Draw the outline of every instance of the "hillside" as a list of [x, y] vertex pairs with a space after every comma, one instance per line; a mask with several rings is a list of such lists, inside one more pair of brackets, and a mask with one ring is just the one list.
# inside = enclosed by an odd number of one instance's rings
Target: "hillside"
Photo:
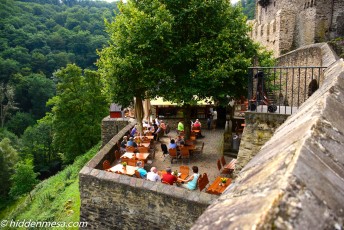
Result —
[[97, 152], [100, 146], [100, 143], [95, 146], [85, 154], [77, 158], [73, 164], [67, 167], [62, 171], [50, 178], [45, 180], [36, 186], [32, 192], [33, 202], [28, 195], [18, 200], [6, 209], [0, 212], [0, 219], [5, 220], [12, 220], [20, 221], [24, 220], [41, 221], [71, 222], [75, 222], [79, 221], [80, 200], [79, 189], [79, 183], [78, 174], [81, 169]]

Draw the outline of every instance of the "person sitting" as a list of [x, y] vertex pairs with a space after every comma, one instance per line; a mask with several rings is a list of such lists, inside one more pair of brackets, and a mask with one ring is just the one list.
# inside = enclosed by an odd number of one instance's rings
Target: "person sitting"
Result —
[[185, 145], [184, 139], [180, 136], [178, 136], [176, 142], [177, 146], [184, 145]]
[[147, 172], [142, 166], [142, 162], [140, 161], [139, 160], [136, 164], [137, 168], [138, 166], [137, 170], [140, 174], [141, 178], [146, 178], [147, 176]]
[[135, 125], [131, 131], [130, 134], [131, 137], [134, 137], [137, 131], [137, 125]]
[[184, 132], [184, 126], [182, 122], [183, 121], [179, 121], [178, 125], [177, 130], [179, 134], [183, 132]]
[[177, 149], [177, 144], [176, 144], [174, 139], [171, 139], [170, 143], [168, 147], [169, 149], [173, 149], [173, 148]]
[[156, 167], [152, 167], [150, 171], [150, 172], [147, 173], [147, 180], [153, 181], [156, 182], [161, 180], [160, 176], [157, 174], [157, 169]]
[[134, 143], [134, 138], [132, 137], [130, 137], [128, 143], [127, 141], [127, 146], [132, 146], [136, 148], [137, 148], [137, 145], [135, 141]]
[[204, 137], [201, 133], [201, 124], [199, 120], [200, 119], [196, 119], [195, 123], [193, 123], [192, 130], [199, 130], [199, 132], [197, 134], [197, 138]]
[[159, 141], [160, 137], [162, 137], [164, 132], [164, 131], [160, 125], [156, 131], [155, 131], [153, 135], [154, 135], [154, 140]]
[[162, 121], [164, 120], [160, 120], [160, 125], [161, 127], [165, 132], [166, 128], [166, 124]]
[[177, 181], [177, 177], [173, 175], [172, 174], [172, 169], [169, 167], [167, 167], [166, 170], [166, 174], [163, 175], [161, 180], [170, 184], [171, 185]]
[[193, 123], [193, 129], [198, 130], [202, 129], [201, 128], [201, 122], [200, 124], [199, 119], [195, 119], [197, 120]]
[[[194, 174], [190, 177], [189, 178], [184, 180], [185, 179], [180, 179], [178, 180], [185, 183], [181, 185], [181, 186], [190, 190], [195, 190], [197, 187], [197, 183], [199, 176], [198, 172], [198, 168], [197, 166], [193, 166], [192, 169]], [[184, 182], [189, 182], [187, 183]]]
[[127, 143], [127, 136], [123, 136], [123, 139], [120, 145], [120, 151], [125, 152], [126, 151]]

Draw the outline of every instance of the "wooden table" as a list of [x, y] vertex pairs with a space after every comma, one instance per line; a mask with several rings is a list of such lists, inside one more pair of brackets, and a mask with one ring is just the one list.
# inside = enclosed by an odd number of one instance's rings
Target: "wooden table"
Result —
[[124, 168], [122, 164], [118, 164], [114, 166], [109, 169], [110, 171], [114, 172], [118, 171], [122, 173], [123, 174], [130, 175], [128, 176], [133, 176], [135, 174], [135, 170], [137, 170], [137, 167], [130, 166], [128, 165]]
[[231, 184], [231, 179], [229, 178], [227, 178], [227, 182], [226, 182], [223, 187], [220, 179], [224, 177], [218, 176], [215, 180], [209, 187], [206, 192], [212, 194], [218, 195], [222, 194], [225, 189]]
[[136, 139], [140, 138], [142, 140], [143, 137], [145, 137], [150, 140], [153, 140], [154, 138], [155, 137], [151, 135], [148, 135], [144, 136], [140, 136], [142, 137], [138, 136], [135, 136], [134, 139]]
[[146, 161], [150, 153], [137, 153], [125, 152], [121, 157], [121, 158], [125, 157], [130, 158], [130, 159], [134, 157], [134, 154], [136, 158], [140, 160]]
[[144, 142], [143, 143], [139, 143], [141, 144], [137, 146], [140, 147], [141, 147], [141, 146], [149, 148], [150, 147], [150, 143]]

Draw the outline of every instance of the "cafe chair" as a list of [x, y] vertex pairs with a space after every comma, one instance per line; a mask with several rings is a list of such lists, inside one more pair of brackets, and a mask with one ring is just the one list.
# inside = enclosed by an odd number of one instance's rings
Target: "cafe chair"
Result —
[[128, 164], [129, 158], [124, 156], [124, 157], [121, 158], [121, 161], [122, 163], [125, 162]]
[[161, 148], [163, 155], [164, 159], [163, 162], [169, 154], [168, 148], [167, 148], [166, 144], [161, 144]]
[[181, 173], [180, 178], [184, 180], [189, 176], [189, 171], [190, 171], [188, 166], [182, 165], [181, 164], [179, 171]]
[[127, 146], [126, 149], [127, 152], [133, 152], [134, 153], [136, 149], [134, 148], [136, 147], [131, 146]]
[[128, 165], [130, 166], [134, 166], [135, 168], [137, 161], [138, 160], [134, 157], [130, 158], [128, 160]]
[[120, 171], [115, 171], [115, 173], [120, 174], [124, 174]]
[[220, 172], [220, 174], [229, 174], [233, 172], [233, 171], [227, 168], [224, 168], [221, 170], [222, 167], [220, 159], [217, 160], [217, 165], [218, 169]]
[[180, 150], [182, 162], [183, 164], [183, 159], [188, 159], [190, 165], [190, 153], [188, 149], [184, 147], [180, 147]]
[[171, 164], [172, 164], [174, 159], [178, 161], [177, 149], [175, 148], [171, 148], [167, 151], [169, 151], [169, 155], [171, 160]]
[[201, 177], [198, 178], [198, 187], [201, 192], [209, 183], [209, 180], [207, 175], [206, 173], [202, 173], [204, 174], [199, 176]]
[[149, 149], [147, 147], [141, 146], [142, 147], [138, 147], [138, 152], [141, 153], [149, 153]]
[[135, 171], [135, 175], [137, 178], [141, 178], [142, 180], [142, 178], [140, 174], [136, 169]]
[[115, 157], [116, 161], [120, 162], [120, 156], [121, 156], [119, 151], [117, 150], [115, 150]]
[[110, 171], [109, 169], [111, 168], [110, 162], [107, 160], [106, 159], [103, 163], [103, 170]]

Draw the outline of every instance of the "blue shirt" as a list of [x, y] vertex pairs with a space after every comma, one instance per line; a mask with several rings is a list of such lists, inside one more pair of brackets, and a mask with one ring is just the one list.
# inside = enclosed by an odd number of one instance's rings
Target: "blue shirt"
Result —
[[193, 190], [195, 190], [197, 186], [197, 181], [199, 177], [199, 174], [194, 173], [193, 175], [193, 177], [194, 175], [193, 180], [189, 181], [187, 185], [188, 189]]
[[175, 143], [170, 143], [169, 145], [169, 149], [177, 148], [177, 144]]
[[147, 171], [143, 168], [138, 168], [137, 171], [141, 174], [139, 175], [143, 178], [146, 178], [147, 174]]

